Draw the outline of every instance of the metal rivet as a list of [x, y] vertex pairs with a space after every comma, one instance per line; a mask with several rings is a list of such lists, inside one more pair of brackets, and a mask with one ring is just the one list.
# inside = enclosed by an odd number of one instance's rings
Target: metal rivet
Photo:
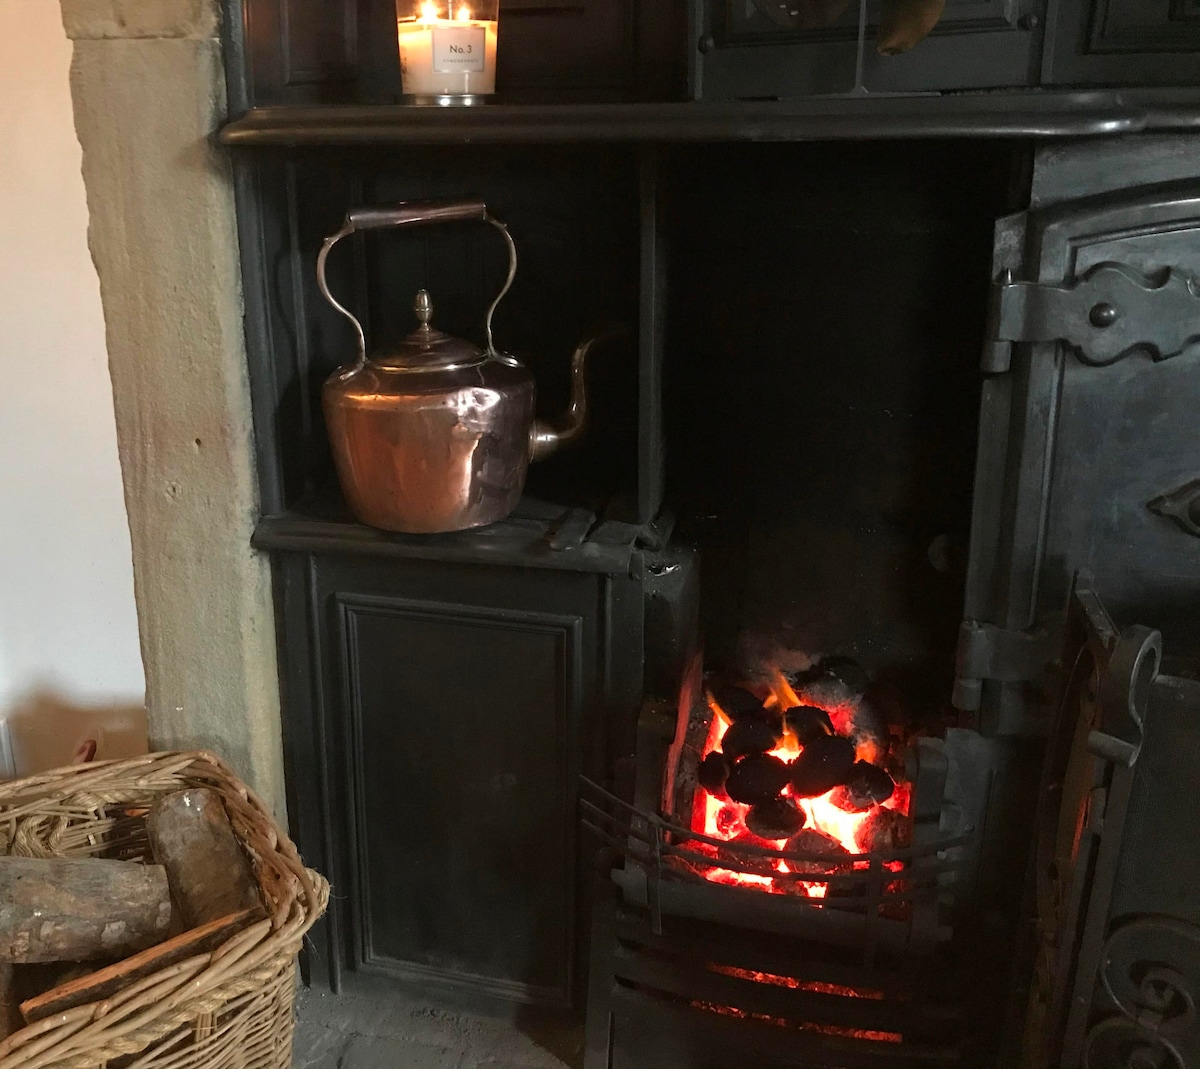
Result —
[[1018, 28], [1025, 31], [1031, 31], [1036, 29], [1040, 25], [1040, 20], [1036, 14], [1027, 14], [1020, 17], [1017, 21]]
[[716, 46], [715, 38], [711, 35], [705, 35], [699, 40], [698, 45], [699, 51], [703, 53], [707, 53], [713, 50]]
[[1108, 328], [1115, 323], [1119, 317], [1118, 309], [1106, 302], [1099, 302], [1090, 309], [1089, 320], [1094, 327], [1101, 328]]

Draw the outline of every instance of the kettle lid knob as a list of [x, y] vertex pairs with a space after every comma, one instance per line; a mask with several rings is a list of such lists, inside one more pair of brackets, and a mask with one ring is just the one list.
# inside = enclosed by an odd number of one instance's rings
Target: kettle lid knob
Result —
[[419, 321], [422, 327], [428, 327], [432, 317], [433, 310], [431, 298], [427, 290], [422, 289], [417, 292], [414, 302], [414, 310]]

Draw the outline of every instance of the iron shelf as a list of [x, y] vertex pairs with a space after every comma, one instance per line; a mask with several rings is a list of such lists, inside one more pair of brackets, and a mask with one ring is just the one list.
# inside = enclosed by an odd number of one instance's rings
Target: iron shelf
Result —
[[1200, 129], [1200, 89], [1147, 90], [1019, 90], [976, 93], [835, 97], [770, 101], [542, 105], [494, 104], [462, 109], [392, 105], [348, 106], [279, 106], [254, 108], [224, 126], [219, 134], [222, 144], [242, 148], [464, 144], [753, 141], [849, 140], [970, 137], [1055, 138], [1122, 135], [1154, 130]]

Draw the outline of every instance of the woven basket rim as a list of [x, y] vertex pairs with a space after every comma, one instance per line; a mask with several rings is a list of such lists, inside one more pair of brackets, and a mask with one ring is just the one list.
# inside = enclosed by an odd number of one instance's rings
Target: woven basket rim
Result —
[[49, 821], [59, 830], [71, 823], [66, 813], [102, 812], [107, 806], [140, 805], [155, 795], [201, 785], [219, 792], [239, 839], [250, 853], [269, 917], [235, 934], [212, 950], [178, 962], [136, 982], [110, 998], [82, 1005], [29, 1025], [0, 1042], [0, 1069], [84, 1069], [143, 1049], [199, 1016], [216, 1013], [233, 998], [262, 989], [294, 964], [305, 935], [328, 906], [329, 885], [323, 877], [304, 866], [295, 847], [258, 796], [215, 753], [201, 750], [160, 752], [139, 757], [72, 765], [0, 784], [0, 853], [16, 844], [25, 856], [58, 856], [44, 842], [19, 840], [18, 830], [30, 825], [42, 831]]

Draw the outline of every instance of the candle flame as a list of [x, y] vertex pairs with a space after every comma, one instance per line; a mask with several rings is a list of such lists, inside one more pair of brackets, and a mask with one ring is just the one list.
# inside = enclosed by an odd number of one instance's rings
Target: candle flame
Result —
[[468, 21], [471, 19], [472, 15], [470, 7], [464, 4], [459, 7], [457, 14], [458, 21]]
[[437, 20], [440, 16], [440, 8], [438, 3], [433, 0], [426, 0], [421, 4], [420, 15], [421, 22], [432, 22]]

